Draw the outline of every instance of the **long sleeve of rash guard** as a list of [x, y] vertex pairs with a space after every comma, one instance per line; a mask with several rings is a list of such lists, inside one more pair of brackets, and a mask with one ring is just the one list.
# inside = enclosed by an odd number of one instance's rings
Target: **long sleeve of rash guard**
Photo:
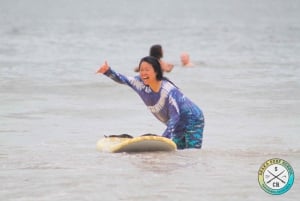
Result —
[[108, 69], [104, 74], [109, 77], [116, 82], [120, 84], [128, 84], [130, 83], [127, 77], [120, 74], [114, 71], [110, 68], [109, 67], [109, 71]]

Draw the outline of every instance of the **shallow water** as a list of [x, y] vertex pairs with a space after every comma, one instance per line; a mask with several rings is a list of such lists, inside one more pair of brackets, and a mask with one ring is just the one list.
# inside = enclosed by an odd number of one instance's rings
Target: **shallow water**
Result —
[[[0, 200], [46, 200], [232, 200], [296, 200], [299, 194], [300, 150], [299, 146], [300, 116], [300, 67], [300, 29], [299, 2], [295, 0], [281, 1], [242, 1], [232, 0], [225, 2], [206, 0], [182, 2], [178, 0], [154, 1], [68, 1], [13, 1], [0, 1], [0, 185]], [[126, 133], [136, 136], [146, 133], [162, 133], [165, 127], [153, 117], [136, 94], [127, 87], [118, 85], [102, 75], [94, 75], [97, 69], [106, 58], [113, 69], [128, 75], [136, 75], [133, 71], [140, 58], [148, 54], [149, 47], [156, 42], [162, 44], [165, 52], [164, 59], [175, 64], [174, 70], [166, 75], [191, 99], [201, 107], [205, 114], [206, 122], [203, 150], [187, 150], [168, 153], [119, 154], [98, 153], [95, 144], [103, 135]], [[271, 196], [260, 188], [257, 180], [259, 167], [267, 160], [275, 157], [284, 159], [292, 165], [296, 176], [294, 184], [290, 191], [280, 196]], [[188, 51], [196, 64], [194, 68], [185, 69], [180, 66], [179, 55], [181, 51]]]

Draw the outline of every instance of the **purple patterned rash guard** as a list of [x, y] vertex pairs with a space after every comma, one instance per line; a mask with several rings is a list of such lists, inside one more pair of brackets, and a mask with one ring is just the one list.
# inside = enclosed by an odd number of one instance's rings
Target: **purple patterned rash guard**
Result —
[[162, 136], [172, 139], [177, 145], [178, 149], [191, 148], [201, 148], [202, 142], [202, 136], [204, 125], [204, 118], [202, 112], [199, 107], [182, 94], [182, 93], [176, 86], [166, 79], [163, 79], [159, 92], [153, 92], [149, 86], [144, 84], [140, 77], [141, 76], [129, 77], [125, 76], [116, 72], [110, 69], [104, 74], [118, 83], [123, 84], [130, 86], [133, 90], [137, 92], [148, 108], [157, 119], [164, 123], [167, 127]]

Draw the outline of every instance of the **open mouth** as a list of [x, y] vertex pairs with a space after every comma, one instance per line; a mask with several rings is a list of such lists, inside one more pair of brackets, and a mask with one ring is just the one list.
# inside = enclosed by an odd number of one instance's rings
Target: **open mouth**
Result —
[[142, 78], [144, 82], [145, 81], [148, 81], [149, 79], [149, 77], [147, 76]]

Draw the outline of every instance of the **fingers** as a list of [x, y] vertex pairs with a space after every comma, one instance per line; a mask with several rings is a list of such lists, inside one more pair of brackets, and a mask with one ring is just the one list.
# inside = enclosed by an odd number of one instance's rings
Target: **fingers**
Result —
[[103, 73], [101, 74], [105, 73], [109, 68], [108, 63], [105, 59], [105, 61], [102, 65], [96, 72], [98, 74]]

